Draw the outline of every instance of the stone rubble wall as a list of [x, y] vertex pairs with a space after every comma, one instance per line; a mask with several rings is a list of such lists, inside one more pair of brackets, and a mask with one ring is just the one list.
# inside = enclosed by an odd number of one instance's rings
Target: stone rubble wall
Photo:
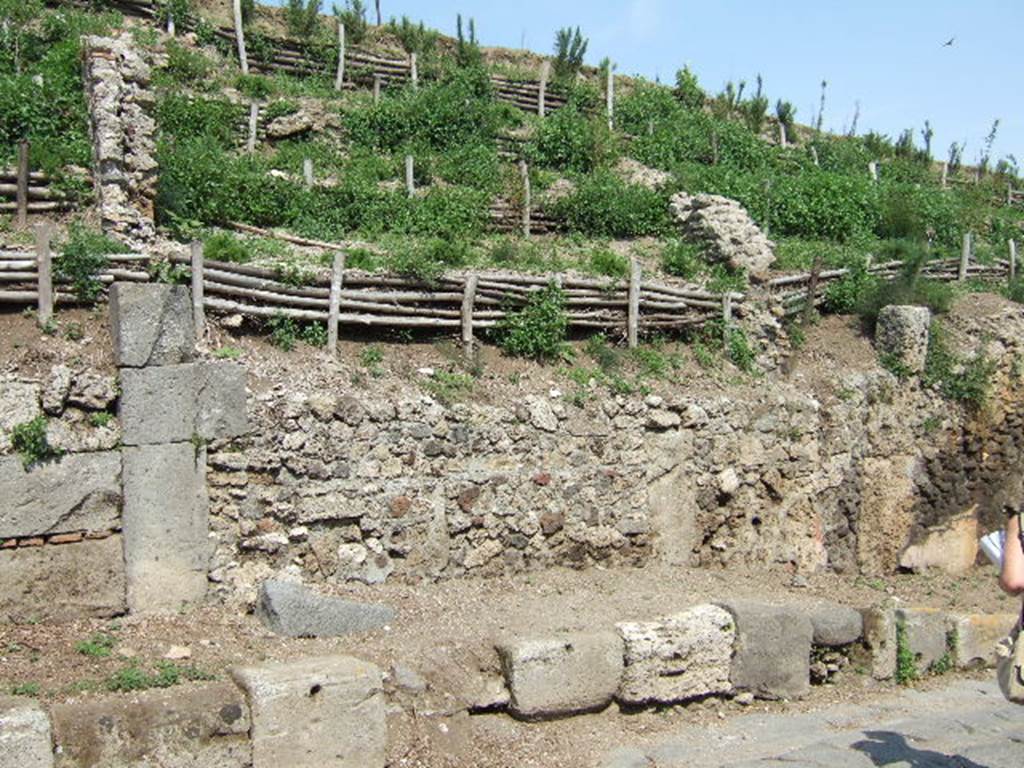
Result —
[[130, 243], [139, 244], [155, 238], [154, 212], [158, 174], [155, 141], [154, 98], [149, 89], [151, 66], [140, 47], [135, 45], [129, 33], [114, 37], [89, 36], [85, 42], [85, 85], [90, 116], [94, 167], [93, 171], [103, 228]]
[[721, 196], [703, 193], [692, 195], [681, 191], [670, 199], [670, 211], [680, 224], [682, 232], [688, 239], [705, 244], [709, 256], [728, 265], [732, 269], [745, 271], [755, 279], [765, 276], [774, 260], [774, 243], [769, 240], [738, 201]]

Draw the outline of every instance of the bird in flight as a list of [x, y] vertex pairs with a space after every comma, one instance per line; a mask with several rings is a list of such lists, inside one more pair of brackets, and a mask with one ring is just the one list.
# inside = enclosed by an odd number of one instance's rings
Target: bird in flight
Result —
[[942, 47], [951, 47], [953, 46], [955, 41], [955, 37], [953, 37], [944, 43]]

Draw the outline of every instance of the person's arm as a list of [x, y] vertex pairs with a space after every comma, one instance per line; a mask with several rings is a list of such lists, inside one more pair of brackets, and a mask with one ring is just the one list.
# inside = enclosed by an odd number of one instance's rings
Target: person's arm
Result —
[[1014, 513], [1008, 520], [1003, 564], [1000, 575], [1000, 585], [1004, 591], [1012, 595], [1019, 595], [1024, 593], [1024, 553], [1019, 536], [1020, 529], [1019, 525], [1020, 517]]

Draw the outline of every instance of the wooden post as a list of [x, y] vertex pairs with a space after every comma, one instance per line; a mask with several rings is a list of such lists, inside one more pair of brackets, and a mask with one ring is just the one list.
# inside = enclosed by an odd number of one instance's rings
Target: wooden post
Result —
[[1017, 251], [1015, 239], [1009, 239], [1009, 279], [1012, 283], [1016, 278], [1016, 273]]
[[967, 276], [967, 270], [970, 258], [972, 245], [972, 236], [970, 232], [964, 232], [962, 250], [958, 273], [958, 281], [963, 282]]
[[609, 59], [608, 66], [606, 92], [606, 106], [609, 131], [612, 130], [614, 125], [614, 83], [613, 64]]
[[630, 349], [638, 347], [639, 315], [642, 272], [641, 266], [638, 260], [634, 259], [631, 262], [630, 280], [628, 290], [627, 340]]
[[343, 275], [345, 267], [345, 255], [342, 251], [334, 255], [329, 299], [328, 336], [327, 349], [332, 356], [336, 355], [338, 338], [340, 306], [340, 294], [343, 284]]
[[870, 161], [868, 165], [868, 170], [873, 182], [877, 183], [879, 179], [877, 161]]
[[531, 235], [531, 186], [528, 166], [525, 160], [520, 160], [519, 167], [521, 177], [523, 185], [522, 235], [527, 238]]
[[342, 89], [345, 67], [346, 36], [344, 23], [339, 18], [338, 25], [338, 38], [339, 48], [338, 59], [335, 83], [334, 87], [337, 92]]
[[37, 284], [38, 302], [37, 321], [40, 327], [44, 327], [52, 320], [53, 312], [52, 255], [50, 246], [52, 230], [50, 223], [43, 223], [35, 226], [35, 234], [37, 265]]
[[16, 196], [17, 224], [19, 228], [27, 228], [28, 202], [29, 162], [29, 144], [28, 140], [21, 140], [18, 146], [18, 160], [16, 184]]
[[241, 5], [241, 0], [233, 0], [233, 11], [236, 41], [240, 65], [242, 73], [247, 75], [249, 71], [244, 35]]
[[654, 136], [654, 120], [649, 118], [647, 126], [648, 136]]
[[728, 350], [730, 332], [733, 324], [732, 315], [732, 293], [727, 291], [722, 297], [723, 336], [723, 343]]
[[204, 259], [203, 244], [199, 241], [192, 241], [190, 246], [191, 264], [191, 278], [192, 300], [196, 344], [202, 344], [205, 334], [204, 289]]
[[381, 83], [382, 77], [378, 74], [374, 74], [373, 79], [373, 103], [375, 106], [379, 104], [381, 93]]
[[1012, 206], [1013, 202], [1013, 190], [1012, 183], [1008, 181], [1007, 186], [1007, 206]]
[[550, 61], [545, 59], [541, 65], [538, 101], [538, 115], [544, 117], [546, 113], [546, 93], [550, 69]]
[[405, 176], [407, 192], [409, 197], [412, 198], [415, 194], [414, 165], [414, 161], [412, 155], [407, 155], [405, 158]]
[[941, 181], [941, 185], [943, 189], [947, 188], [948, 184], [949, 164], [948, 162], [943, 162], [942, 168]]
[[251, 155], [255, 152], [258, 130], [259, 106], [257, 102], [251, 102], [249, 112], [248, 135], [246, 150]]
[[807, 325], [811, 322], [815, 309], [819, 282], [822, 265], [822, 258], [820, 253], [815, 255], [808, 285], [808, 290], [802, 315], [802, 324]]
[[478, 282], [478, 277], [475, 273], [467, 275], [465, 280], [461, 311], [461, 317], [462, 339], [465, 359], [472, 360], [474, 341], [473, 324], [473, 314]]
[[411, 82], [414, 89], [418, 88], [418, 82], [419, 78], [418, 74], [417, 55], [414, 51], [410, 55], [410, 64]]
[[304, 158], [303, 163], [303, 170], [304, 186], [307, 191], [311, 190], [313, 186], [313, 162], [311, 158]]
[[779, 143], [782, 148], [787, 148], [787, 137], [785, 125], [781, 121], [778, 123], [779, 135]]
[[169, 12], [167, 20], [167, 34], [173, 38], [176, 34], [176, 30], [175, 21], [172, 13]]
[[812, 143], [809, 147], [813, 162], [815, 166], [820, 166], [818, 154], [815, 146]]

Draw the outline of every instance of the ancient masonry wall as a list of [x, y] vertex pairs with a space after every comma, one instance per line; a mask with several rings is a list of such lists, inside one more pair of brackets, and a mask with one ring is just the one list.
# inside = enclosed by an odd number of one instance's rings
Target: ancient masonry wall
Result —
[[85, 44], [85, 83], [90, 115], [93, 147], [94, 176], [103, 228], [133, 244], [154, 238], [154, 206], [158, 175], [155, 157], [155, 122], [151, 114], [155, 101], [149, 89], [151, 69], [141, 50], [127, 34], [117, 37], [87, 37]]

